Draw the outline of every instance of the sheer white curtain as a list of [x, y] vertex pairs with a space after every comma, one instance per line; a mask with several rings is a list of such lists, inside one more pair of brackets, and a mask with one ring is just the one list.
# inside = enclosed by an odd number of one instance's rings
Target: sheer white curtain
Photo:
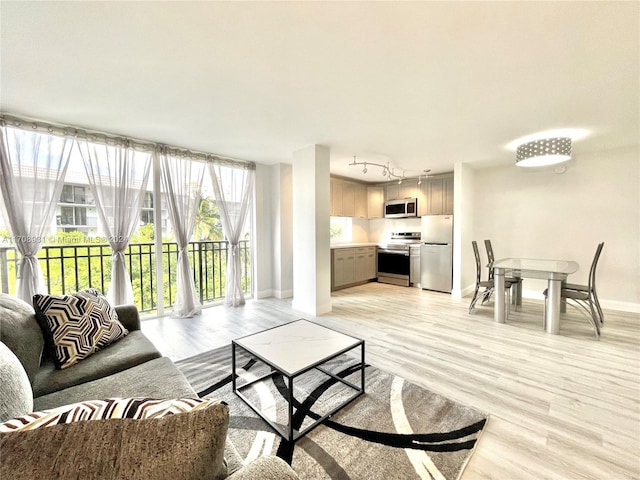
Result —
[[32, 129], [26, 130], [12, 127], [2, 121], [0, 125], [2, 136], [0, 143], [0, 187], [2, 198], [2, 213], [11, 233], [14, 242], [22, 257], [17, 270], [17, 296], [30, 304], [35, 293], [47, 293], [41, 269], [37, 257], [45, 236], [51, 228], [51, 223], [63, 185], [73, 144], [73, 140], [39, 132]]
[[224, 234], [230, 245], [227, 261], [226, 284], [225, 305], [237, 307], [245, 304], [241, 281], [242, 275], [239, 243], [249, 210], [255, 175], [255, 165], [249, 165], [245, 168], [231, 167], [223, 165], [210, 163], [209, 166], [216, 202], [219, 208], [221, 221]]
[[158, 153], [161, 161], [161, 181], [170, 218], [174, 231], [178, 248], [177, 294], [173, 309], [173, 315], [179, 317], [191, 317], [201, 313], [201, 304], [196, 293], [192, 270], [188, 256], [187, 247], [193, 235], [198, 210], [202, 197], [202, 185], [204, 174], [205, 164], [200, 161], [194, 161], [166, 148], [160, 148]]
[[94, 140], [82, 140], [78, 142], [89, 182], [93, 191], [96, 207], [101, 224], [112, 250], [112, 263], [111, 282], [106, 296], [115, 305], [134, 303], [132, 284], [126, 263], [125, 252], [131, 237], [137, 228], [141, 210], [147, 188], [151, 164], [151, 153], [130, 148], [125, 141], [117, 141], [106, 138], [102, 141]]

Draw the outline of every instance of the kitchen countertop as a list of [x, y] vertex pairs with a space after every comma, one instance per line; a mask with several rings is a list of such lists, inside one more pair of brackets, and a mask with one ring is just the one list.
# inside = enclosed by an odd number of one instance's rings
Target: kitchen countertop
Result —
[[377, 243], [336, 243], [330, 245], [331, 250], [332, 249], [349, 248], [366, 247], [374, 247], [378, 245]]

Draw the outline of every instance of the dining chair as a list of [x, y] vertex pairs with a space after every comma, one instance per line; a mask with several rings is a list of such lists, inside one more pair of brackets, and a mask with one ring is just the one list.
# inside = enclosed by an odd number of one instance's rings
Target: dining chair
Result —
[[[511, 291], [511, 296], [513, 304], [516, 306], [516, 310], [522, 303], [522, 277], [505, 276], [505, 282], [509, 282], [512, 286]], [[485, 247], [489, 264], [493, 264], [495, 258], [494, 255], [491, 242], [490, 240], [484, 240]], [[494, 271], [493, 267], [489, 267], [489, 280], [493, 282], [494, 275]]]
[[570, 290], [582, 292], [590, 292], [598, 314], [598, 318], [600, 325], [604, 325], [604, 315], [598, 299], [596, 288], [596, 271], [598, 262], [604, 246], [604, 242], [601, 242], [598, 247], [590, 268], [590, 275], [593, 275], [591, 288], [589, 285], [585, 285], [568, 283], [563, 284], [563, 290]]
[[[597, 338], [600, 338], [600, 327], [604, 322], [604, 317], [601, 310], [595, 289], [597, 264], [605, 242], [598, 244], [590, 269], [588, 280], [588, 285], [572, 284], [563, 284], [561, 291], [561, 299], [566, 301], [588, 318], [594, 329]], [[543, 291], [545, 298], [545, 314], [542, 319], [546, 327], [546, 307], [548, 299], [548, 288]]]
[[[477, 243], [474, 239], [472, 243], [475, 258], [476, 268], [476, 282], [474, 294], [469, 307], [469, 313], [471, 313], [479, 299], [481, 299], [481, 304], [483, 304], [489, 299], [495, 288], [493, 277], [491, 280], [481, 280], [482, 267]], [[512, 284], [505, 279], [505, 284], [507, 312], [507, 318], [510, 311], [510, 293]], [[481, 288], [486, 289], [480, 293]]]

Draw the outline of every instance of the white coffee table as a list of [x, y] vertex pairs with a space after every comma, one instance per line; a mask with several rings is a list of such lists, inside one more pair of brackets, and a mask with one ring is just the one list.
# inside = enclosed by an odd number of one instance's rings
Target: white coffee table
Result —
[[[295, 441], [365, 392], [365, 344], [363, 340], [343, 334], [306, 320], [298, 320], [232, 341], [232, 381], [233, 391], [277, 432], [286, 440]], [[326, 413], [299, 430], [293, 426], [294, 408], [298, 406], [294, 397], [295, 379], [313, 369], [321, 372], [326, 379], [331, 378], [334, 383], [339, 383], [354, 391], [346, 399]], [[287, 404], [287, 418], [286, 429], [271, 419], [247, 397], [243, 394], [243, 390], [281, 374], [286, 381], [285, 385], [286, 391], [284, 396]], [[360, 371], [360, 386], [356, 385], [322, 367], [322, 365], [350, 351], [360, 348], [360, 355], [355, 365]], [[242, 350], [270, 367], [270, 372], [237, 385], [239, 377], [236, 362], [236, 349]]]

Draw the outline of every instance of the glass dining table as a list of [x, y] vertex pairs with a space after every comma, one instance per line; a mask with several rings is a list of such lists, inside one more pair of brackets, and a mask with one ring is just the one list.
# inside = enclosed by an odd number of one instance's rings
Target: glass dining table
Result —
[[505, 275], [516, 277], [547, 279], [548, 285], [546, 308], [546, 331], [551, 334], [558, 334], [560, 329], [561, 295], [562, 282], [566, 281], [569, 274], [574, 273], [579, 269], [579, 265], [575, 261], [520, 258], [505, 258], [493, 262], [495, 295], [494, 314], [494, 321], [498, 323], [505, 323]]

